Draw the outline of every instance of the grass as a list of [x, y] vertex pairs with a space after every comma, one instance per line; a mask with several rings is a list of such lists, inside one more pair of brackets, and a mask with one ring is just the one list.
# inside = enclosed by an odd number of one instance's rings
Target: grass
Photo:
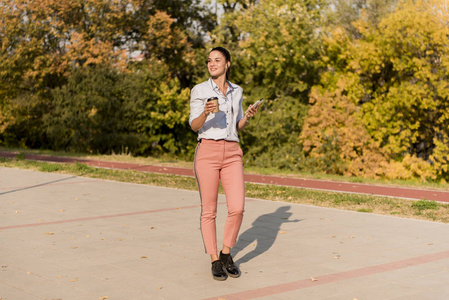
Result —
[[437, 210], [439, 207], [439, 203], [432, 201], [420, 200], [413, 203], [412, 204], [412, 208], [414, 208], [420, 211], [431, 210]]
[[[444, 190], [449, 191], [449, 183], [441, 182], [425, 182], [418, 180], [397, 180], [375, 179], [356, 177], [350, 177], [335, 175], [320, 173], [298, 172], [268, 168], [249, 167], [245, 166], [245, 172], [249, 174], [255, 174], [281, 176], [287, 177], [339, 181], [377, 185], [397, 186], [418, 188]], [[101, 155], [85, 154], [66, 152], [58, 152], [47, 150], [40, 150], [18, 149], [0, 147], [0, 152], [13, 152], [18, 153], [18, 158], [24, 159], [27, 154], [33, 154], [57, 156], [74, 157], [81, 159], [85, 159], [143, 164], [147, 165], [168, 166], [188, 168], [193, 168], [193, 162], [189, 161], [183, 161], [168, 155], [155, 158], [153, 157], [135, 157], [128, 153], [123, 154]]]
[[[246, 183], [246, 197], [254, 198], [325, 207], [354, 211], [362, 213], [371, 213], [439, 222], [449, 223], [449, 205], [426, 200], [415, 201], [378, 196], [320, 191], [291, 187]], [[137, 171], [94, 168], [81, 163], [69, 164], [52, 163], [27, 160], [21, 156], [15, 159], [0, 158], [0, 167], [16, 168], [81, 176], [93, 178], [166, 187], [174, 187], [187, 190], [197, 190], [195, 178], [175, 175], [147, 173]], [[219, 193], [223, 193], [221, 187]]]
[[18, 156], [24, 158], [28, 154], [41, 155], [60, 156], [74, 158], [93, 160], [121, 162], [135, 163], [139, 164], [156, 165], [167, 166], [188, 167], [192, 167], [194, 163], [179, 160], [174, 158], [170, 156], [162, 156], [157, 158], [149, 157], [135, 157], [128, 153], [126, 154], [97, 155], [91, 154], [87, 154], [68, 152], [59, 152], [47, 150], [37, 150], [14, 148], [10, 148], [0, 147], [0, 152], [8, 152], [17, 153]]

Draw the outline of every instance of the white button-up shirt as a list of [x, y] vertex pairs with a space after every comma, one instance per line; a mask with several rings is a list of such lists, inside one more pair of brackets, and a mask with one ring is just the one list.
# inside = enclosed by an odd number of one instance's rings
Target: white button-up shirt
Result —
[[241, 87], [228, 81], [228, 88], [225, 96], [223, 95], [215, 82], [210, 77], [209, 80], [195, 86], [191, 91], [189, 124], [191, 125], [193, 121], [203, 113], [207, 99], [213, 97], [218, 97], [219, 107], [219, 112], [215, 113], [210, 113], [201, 129], [199, 130], [198, 139], [211, 139], [215, 140], [224, 139], [230, 141], [239, 141], [237, 130], [238, 121], [243, 118], [243, 111], [242, 107], [243, 97], [243, 91]]

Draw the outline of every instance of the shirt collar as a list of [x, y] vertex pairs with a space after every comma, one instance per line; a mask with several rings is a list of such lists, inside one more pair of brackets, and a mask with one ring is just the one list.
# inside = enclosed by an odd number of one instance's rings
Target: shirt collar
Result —
[[[209, 80], [211, 85], [211, 86], [213, 90], [219, 91], [219, 88], [217, 84], [213, 81], [212, 77], [211, 76]], [[232, 92], [235, 88], [231, 82], [227, 80], [227, 83], [230, 91]]]

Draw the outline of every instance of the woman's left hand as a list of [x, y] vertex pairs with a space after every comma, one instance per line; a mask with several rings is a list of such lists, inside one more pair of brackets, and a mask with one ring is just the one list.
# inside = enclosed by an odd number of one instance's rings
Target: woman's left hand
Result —
[[250, 105], [247, 110], [245, 114], [246, 117], [249, 118], [253, 117], [257, 112], [259, 108], [259, 105], [255, 106], [255, 107], [252, 105]]

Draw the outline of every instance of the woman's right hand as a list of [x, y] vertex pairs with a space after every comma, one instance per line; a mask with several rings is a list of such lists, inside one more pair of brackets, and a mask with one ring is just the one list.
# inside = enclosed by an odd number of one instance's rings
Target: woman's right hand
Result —
[[204, 107], [204, 110], [202, 114], [192, 121], [191, 126], [192, 130], [196, 132], [200, 130], [206, 121], [210, 113], [214, 110], [216, 105], [212, 102], [207, 102]]
[[207, 118], [211, 112], [216, 108], [216, 105], [211, 101], [209, 102], [207, 102], [204, 108], [204, 111], [203, 113]]

